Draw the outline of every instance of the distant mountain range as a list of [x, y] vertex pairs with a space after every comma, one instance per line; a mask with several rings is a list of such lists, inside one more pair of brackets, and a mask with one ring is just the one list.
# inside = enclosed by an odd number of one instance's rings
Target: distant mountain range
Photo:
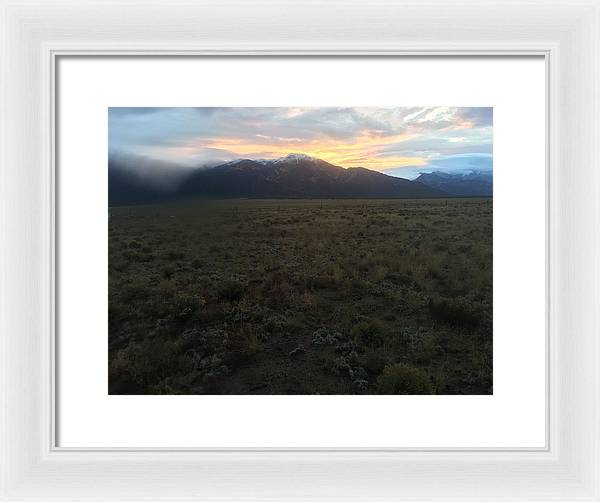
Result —
[[[164, 175], [167, 170], [162, 162], [143, 169], [131, 165], [136, 163], [134, 158], [113, 158], [109, 160], [109, 205], [124, 205], [156, 202], [160, 200], [199, 197], [232, 198], [241, 197], [258, 198], [265, 197], [298, 198], [420, 198], [446, 197], [457, 195], [491, 195], [491, 172], [489, 187], [482, 181], [477, 185], [476, 180], [464, 175], [423, 174], [413, 181], [395, 177], [361, 167], [345, 169], [322, 160], [302, 154], [291, 154], [275, 160], [262, 160], [240, 159], [209, 168], [201, 168], [185, 171], [173, 169], [175, 179], [165, 183]], [[161, 174], [158, 183], [152, 181], [152, 172]], [[144, 172], [148, 172], [151, 180], [145, 179]], [[463, 179], [466, 183], [465, 187], [460, 188]], [[478, 186], [482, 187], [480, 193], [476, 192]]]
[[455, 196], [493, 196], [493, 176], [491, 171], [475, 171], [466, 173], [452, 174], [441, 172], [423, 173], [413, 181], [420, 183]]

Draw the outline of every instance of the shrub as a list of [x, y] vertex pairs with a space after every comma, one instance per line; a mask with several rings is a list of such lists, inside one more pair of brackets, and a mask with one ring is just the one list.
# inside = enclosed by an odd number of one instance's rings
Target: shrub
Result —
[[323, 275], [307, 275], [305, 279], [306, 288], [311, 291], [318, 290], [331, 289], [335, 288], [337, 284], [336, 280], [333, 276]]
[[166, 297], [170, 297], [174, 295], [177, 289], [175, 282], [169, 279], [162, 279], [159, 284], [159, 291], [162, 296]]
[[381, 373], [388, 363], [389, 361], [385, 354], [378, 350], [370, 349], [365, 352], [364, 359], [364, 366], [367, 372], [373, 375], [377, 375]]
[[203, 303], [203, 299], [199, 297], [191, 295], [181, 295], [174, 296], [173, 303], [174, 312], [178, 318], [187, 318], [193, 315]]
[[225, 299], [231, 301], [239, 300], [242, 296], [244, 292], [244, 284], [239, 281], [233, 279], [229, 279], [224, 282], [219, 288], [218, 295], [220, 299]]
[[111, 329], [115, 328], [125, 315], [126, 313], [126, 308], [122, 303], [114, 301], [109, 301], [108, 310], [108, 316], [109, 328]]
[[122, 252], [122, 257], [129, 262], [137, 263], [148, 262], [152, 260], [153, 256], [149, 254], [142, 253], [134, 250], [132, 250]]
[[180, 335], [181, 342], [183, 347], [188, 348], [192, 347], [191, 352], [197, 357], [203, 357], [224, 351], [227, 347], [229, 342], [229, 337], [227, 332], [218, 328], [208, 328], [204, 330], [190, 329], [185, 331]]
[[352, 367], [350, 363], [347, 358], [348, 357], [343, 356], [339, 356], [333, 360], [331, 367], [335, 373], [343, 375], [348, 375], [352, 371]]
[[273, 314], [267, 318], [264, 324], [263, 323], [263, 328], [269, 333], [276, 333], [281, 332], [284, 328], [286, 324], [286, 318], [281, 315], [277, 314]]
[[475, 326], [479, 324], [481, 320], [481, 310], [479, 306], [470, 302], [463, 298], [449, 298], [437, 297], [429, 299], [428, 308], [433, 318], [454, 325], [471, 326]]
[[384, 279], [388, 272], [387, 268], [381, 265], [376, 265], [371, 271], [371, 278], [376, 281], [380, 281]]
[[363, 344], [367, 346], [374, 346], [379, 345], [383, 342], [384, 334], [384, 329], [381, 323], [375, 320], [365, 320], [355, 324], [351, 330], [351, 336], [356, 343]]
[[398, 333], [398, 339], [408, 350], [411, 353], [422, 349], [424, 344], [425, 331], [421, 328], [416, 329], [407, 327], [401, 329]]
[[181, 348], [179, 342], [159, 339], [147, 339], [137, 343], [132, 343], [126, 348], [119, 351], [110, 359], [109, 370], [111, 377], [120, 381], [125, 387], [129, 387], [138, 385], [144, 387], [152, 384], [167, 376], [177, 369], [178, 358]]
[[169, 251], [166, 256], [168, 260], [174, 261], [183, 260], [185, 257], [185, 253], [184, 253], [180, 251]]
[[262, 343], [261, 341], [262, 335], [253, 324], [244, 324], [241, 328], [230, 333], [228, 338], [227, 349], [224, 355], [226, 365], [231, 368], [237, 368], [248, 363], [253, 362], [262, 348]]
[[300, 313], [286, 318], [284, 327], [286, 331], [292, 333], [296, 333], [301, 331], [305, 329], [305, 320], [304, 315]]
[[333, 345], [337, 343], [343, 336], [338, 332], [325, 327], [321, 327], [313, 332], [312, 337], [312, 345]]
[[144, 299], [149, 296], [149, 290], [146, 283], [139, 279], [134, 279], [133, 281], [122, 286], [121, 293], [121, 301], [125, 302], [129, 302]]
[[390, 365], [386, 366], [377, 381], [377, 389], [379, 394], [431, 394], [432, 390], [431, 383], [427, 374], [424, 370], [406, 364], [400, 363], [401, 364]]
[[363, 393], [367, 391], [368, 389], [368, 381], [363, 379], [358, 379], [353, 381], [353, 386], [356, 392], [359, 393]]
[[288, 303], [293, 292], [292, 279], [285, 273], [279, 271], [275, 271], [268, 275], [263, 282], [261, 289], [261, 293], [267, 304], [274, 307], [280, 307], [285, 305]]
[[162, 271], [162, 277], [165, 279], [171, 279], [175, 271], [174, 267], [169, 265], [165, 267], [164, 267]]

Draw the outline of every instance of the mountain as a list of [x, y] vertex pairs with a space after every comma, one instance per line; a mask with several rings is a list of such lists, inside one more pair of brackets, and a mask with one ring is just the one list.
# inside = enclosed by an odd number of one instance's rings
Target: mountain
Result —
[[422, 173], [414, 181], [435, 189], [440, 190], [452, 195], [459, 196], [493, 196], [493, 177], [491, 171], [472, 171], [474, 172], [453, 174], [442, 172]]
[[238, 197], [363, 197], [400, 197], [404, 198], [439, 197], [448, 195], [438, 189], [404, 179], [390, 176], [364, 168], [353, 168], [345, 169], [322, 160], [302, 154], [291, 154], [277, 160], [259, 160], [243, 159], [232, 161], [210, 169], [197, 170], [182, 181], [177, 194], [185, 196]]

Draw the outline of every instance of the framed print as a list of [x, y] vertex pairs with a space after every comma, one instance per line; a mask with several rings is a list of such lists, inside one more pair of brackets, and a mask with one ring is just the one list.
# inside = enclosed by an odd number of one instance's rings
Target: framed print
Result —
[[[546, 447], [544, 202], [545, 192], [545, 63], [543, 58], [330, 58], [103, 58], [59, 58], [55, 67], [59, 78], [57, 109], [61, 201], [57, 205], [58, 247], [63, 250], [56, 266], [58, 325], [57, 446], [64, 447], [197, 447], [542, 448]], [[449, 180], [480, 192], [453, 194], [415, 179], [423, 174]], [[235, 75], [258, 71], [262, 77], [240, 91]], [[161, 91], [168, 83], [152, 77], [159, 73], [178, 83], [177, 100]], [[445, 107], [394, 106], [400, 94], [408, 105], [430, 100]], [[506, 324], [518, 312], [528, 336]], [[368, 81], [375, 74], [381, 82], [376, 96], [370, 95]], [[455, 73], [442, 89], [435, 82], [436, 74]], [[354, 435], [351, 431], [375, 420], [379, 426]], [[170, 420], [179, 420], [179, 427], [151, 433]], [[509, 165], [520, 168], [520, 183], [515, 188]], [[221, 424], [245, 412], [245, 423]], [[413, 81], [402, 81], [404, 74], [419, 74]], [[205, 73], [222, 75], [218, 80], [204, 78]], [[519, 235], [519, 247], [506, 244]], [[102, 79], [117, 73], [123, 80]], [[322, 75], [318, 85], [309, 76]], [[199, 415], [206, 427], [196, 427]], [[210, 402], [211, 415], [202, 412]]]
[[460, 3], [376, 2], [253, 2], [136, 3], [2, 2], [1, 156], [3, 233], [0, 330], [2, 337], [1, 500], [177, 499], [422, 500], [598, 500], [598, 255], [598, 159], [600, 3], [596, 2]]

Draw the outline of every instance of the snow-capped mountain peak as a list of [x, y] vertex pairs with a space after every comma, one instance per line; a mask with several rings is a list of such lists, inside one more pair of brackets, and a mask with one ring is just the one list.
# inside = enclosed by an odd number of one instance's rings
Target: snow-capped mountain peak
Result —
[[289, 153], [291, 154], [275, 159], [256, 159], [240, 158], [232, 160], [221, 165], [221, 167], [245, 167], [246, 165], [259, 164], [266, 166], [290, 163], [299, 163], [307, 161], [315, 162], [320, 160], [316, 158], [302, 153]]
[[221, 168], [222, 167], [228, 166], [227, 167], [231, 166], [235, 166], [240, 163], [247, 160], [251, 160], [250, 159], [246, 159], [240, 158], [239, 159], [235, 159], [225, 163], [221, 164]]
[[313, 161], [318, 159], [302, 153], [291, 153], [283, 157], [277, 159], [272, 162], [276, 164], [284, 162], [288, 162], [292, 161], [299, 162], [308, 160]]

